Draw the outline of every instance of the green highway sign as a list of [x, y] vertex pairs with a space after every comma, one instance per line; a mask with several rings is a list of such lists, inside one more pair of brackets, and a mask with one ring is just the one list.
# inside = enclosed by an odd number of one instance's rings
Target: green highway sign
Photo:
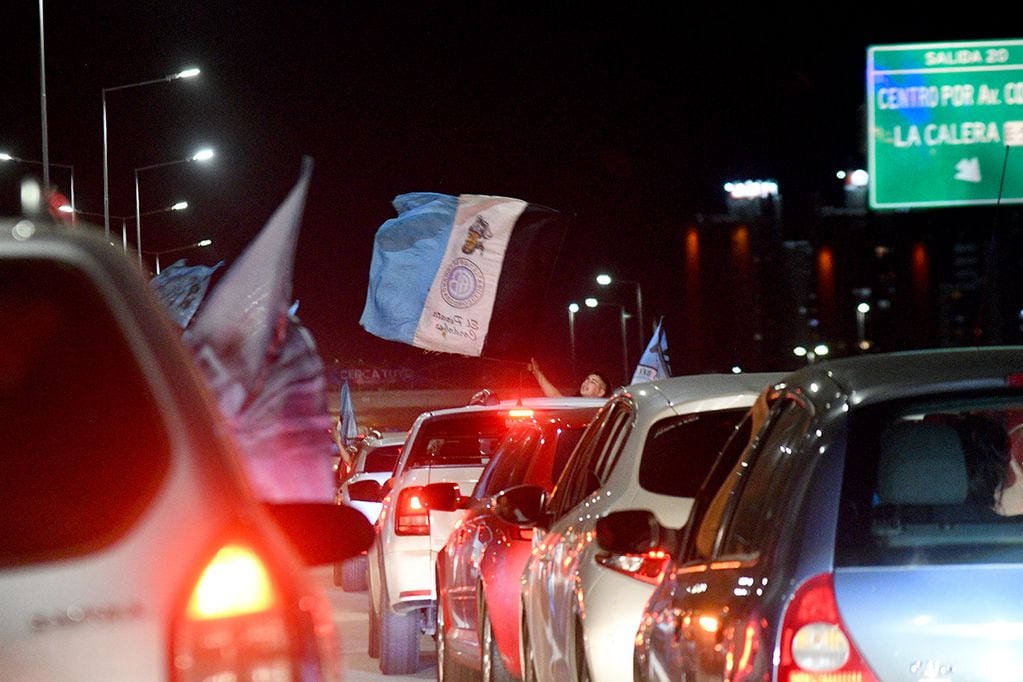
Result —
[[1012, 150], [1012, 146], [1023, 145], [1023, 40], [870, 46], [867, 51], [868, 159], [870, 178], [870, 208], [877, 209], [982, 205], [998, 203], [1023, 203], [1023, 148]]

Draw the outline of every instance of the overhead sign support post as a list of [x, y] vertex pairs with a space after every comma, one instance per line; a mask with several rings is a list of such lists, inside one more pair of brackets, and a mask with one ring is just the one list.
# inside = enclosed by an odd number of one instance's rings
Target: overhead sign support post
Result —
[[1023, 202], [1023, 164], [1006, 163], [1007, 147], [1023, 145], [1023, 40], [941, 43], [871, 46], [867, 52], [869, 201], [871, 209], [929, 208]]

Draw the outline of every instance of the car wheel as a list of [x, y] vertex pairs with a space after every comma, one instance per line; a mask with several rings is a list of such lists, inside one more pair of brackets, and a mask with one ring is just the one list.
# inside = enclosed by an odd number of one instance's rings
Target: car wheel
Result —
[[380, 637], [380, 655], [379, 668], [385, 674], [408, 674], [417, 672], [420, 652], [420, 614], [417, 610], [406, 614], [393, 613], [386, 603], [381, 605], [379, 617]]
[[481, 664], [482, 678], [483, 682], [514, 682], [514, 678], [510, 673], [504, 663], [493, 635], [493, 628], [486, 602], [484, 598], [481, 602], [480, 624], [481, 622], [480, 642]]
[[380, 631], [379, 622], [375, 608], [371, 599], [368, 611], [369, 628], [368, 637], [368, 655], [372, 658], [380, 658]]
[[341, 563], [341, 576], [340, 583], [338, 583], [337, 576], [338, 564], [335, 564], [335, 584], [340, 584], [344, 592], [355, 592], [367, 590], [367, 558], [364, 556], [358, 556]]
[[530, 642], [525, 615], [525, 607], [523, 604], [522, 613], [522, 620], [520, 624], [521, 658], [523, 682], [538, 682], [538, 678], [533, 651]]

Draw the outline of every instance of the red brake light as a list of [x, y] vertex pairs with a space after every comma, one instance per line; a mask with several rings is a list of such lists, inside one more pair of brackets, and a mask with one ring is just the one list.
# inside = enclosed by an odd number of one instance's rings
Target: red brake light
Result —
[[810, 579], [797, 590], [786, 611], [783, 623], [781, 656], [778, 679], [782, 682], [877, 682], [877, 678], [858, 652], [841, 619], [835, 599], [832, 576], [828, 574], [820, 574]]
[[534, 410], [527, 408], [511, 408], [508, 413], [508, 417], [514, 419], [532, 418], [534, 414]]
[[239, 544], [231, 544], [221, 548], [203, 570], [181, 615], [174, 624], [171, 661], [173, 679], [177, 682], [194, 682], [225, 679], [298, 679], [310, 665], [332, 665], [328, 656], [315, 662], [309, 657], [325, 654], [301, 645], [303, 637], [313, 637], [316, 629], [311, 620], [305, 625], [289, 617], [284, 607], [285, 601], [269, 567], [255, 549]]
[[602, 565], [641, 581], [651, 584], [657, 584], [669, 560], [668, 552], [658, 549], [654, 549], [641, 554], [618, 554], [610, 552], [600, 552], [595, 557], [596, 562]]
[[410, 536], [408, 535], [425, 536], [430, 534], [430, 528], [429, 511], [422, 498], [422, 486], [411, 486], [400, 491], [396, 500], [394, 515], [395, 521], [395, 535]]

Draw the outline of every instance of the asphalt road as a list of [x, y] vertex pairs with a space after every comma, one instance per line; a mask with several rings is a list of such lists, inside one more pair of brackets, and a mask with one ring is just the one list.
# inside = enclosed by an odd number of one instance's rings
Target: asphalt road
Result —
[[329, 596], [334, 610], [334, 617], [341, 641], [345, 682], [399, 682], [409, 680], [437, 680], [436, 656], [433, 638], [427, 635], [422, 636], [419, 669], [415, 674], [403, 675], [385, 675], [379, 671], [378, 660], [370, 658], [367, 653], [368, 643], [368, 604], [367, 591], [348, 593], [333, 584], [331, 566], [311, 568], [311, 575]]

